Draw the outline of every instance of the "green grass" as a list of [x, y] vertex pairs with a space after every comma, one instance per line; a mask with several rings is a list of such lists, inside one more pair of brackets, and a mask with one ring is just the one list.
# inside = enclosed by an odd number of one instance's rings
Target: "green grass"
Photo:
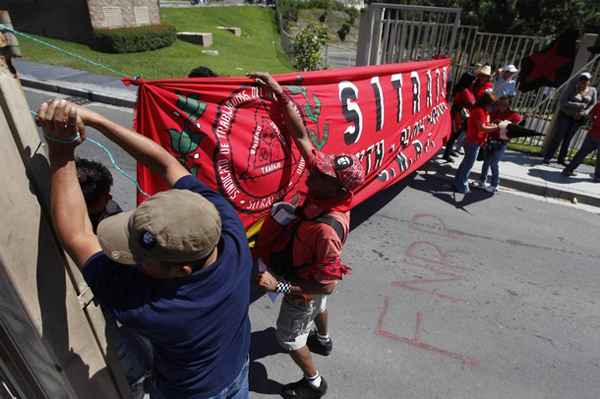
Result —
[[[260, 7], [205, 7], [201, 8], [161, 8], [163, 23], [171, 23], [180, 31], [211, 32], [213, 36], [213, 43], [211, 47], [206, 48], [179, 40], [171, 47], [139, 53], [119, 54], [108, 54], [95, 51], [84, 45], [66, 41], [35, 36], [39, 39], [130, 76], [142, 73], [145, 80], [187, 77], [190, 70], [201, 65], [208, 66], [221, 76], [242, 76], [249, 71], [267, 71], [273, 74], [295, 71], [282, 49], [277, 31], [273, 9]], [[24, 60], [68, 67], [103, 74], [111, 73], [88, 63], [62, 53], [23, 37], [19, 37]], [[233, 26], [242, 28], [242, 37], [236, 37], [230, 32], [217, 29], [217, 26]], [[219, 56], [203, 55], [201, 50], [219, 50]]]
[[[542, 157], [542, 147], [533, 145], [513, 143], [509, 143], [508, 148], [509, 149], [535, 156]], [[584, 164], [594, 166], [596, 162], [595, 159], [588, 155], [583, 162]], [[575, 151], [569, 151], [569, 158], [571, 158], [575, 155]]]

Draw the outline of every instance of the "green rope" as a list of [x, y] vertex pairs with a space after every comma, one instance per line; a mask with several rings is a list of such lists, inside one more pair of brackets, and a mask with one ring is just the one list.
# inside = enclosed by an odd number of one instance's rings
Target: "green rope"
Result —
[[[129, 179], [135, 184], [138, 191], [146, 197], [151, 198], [151, 196], [141, 189], [141, 188], [136, 180], [120, 168], [116, 163], [110, 151], [104, 146], [100, 143], [90, 138], [86, 138], [86, 141], [89, 141], [94, 144], [101, 148], [108, 156], [114, 168], [124, 176]], [[75, 137], [75, 138], [69, 141], [65, 141], [53, 138], [44, 134], [44, 137], [49, 140], [64, 144], [70, 144], [76, 142], [80, 137], [79, 131]], [[37, 113], [33, 111], [29, 111], [36, 117], [38, 117]]]
[[143, 75], [139, 74], [135, 78], [134, 79], [125, 74], [119, 72], [103, 65], [70, 52], [36, 38], [27, 34], [18, 31], [4, 25], [0, 23], [0, 30], [2, 29], [17, 35], [19, 35], [51, 48], [64, 53], [91, 64], [109, 71], [115, 74], [125, 77], [129, 78], [135, 81]]

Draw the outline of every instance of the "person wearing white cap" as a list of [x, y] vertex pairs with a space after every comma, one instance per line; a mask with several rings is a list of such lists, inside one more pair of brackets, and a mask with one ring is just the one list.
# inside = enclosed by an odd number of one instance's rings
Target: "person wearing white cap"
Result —
[[483, 66], [483, 67], [476, 71], [476, 78], [471, 87], [471, 91], [475, 97], [477, 101], [484, 93], [493, 91], [493, 86], [491, 82], [491, 67], [488, 65]]
[[[157, 143], [94, 112], [61, 99], [55, 99], [40, 106], [36, 120], [48, 142], [51, 180], [51, 213], [56, 232], [67, 252], [80, 269], [96, 300], [121, 323], [150, 340], [153, 350], [153, 384], [150, 394], [151, 399], [190, 398], [223, 398], [248, 399], [250, 324], [248, 313], [252, 260], [243, 224], [227, 200], [193, 176], [171, 155]], [[93, 231], [77, 176], [74, 154], [76, 146], [85, 141], [85, 126], [94, 127], [163, 179], [169, 190], [161, 192], [146, 200], [134, 210], [109, 217], [99, 223], [96, 237]]]
[[516, 80], [515, 78], [518, 70], [514, 65], [510, 64], [498, 71], [502, 73], [494, 84], [494, 94], [499, 98], [503, 96], [514, 97], [516, 94]]
[[549, 164], [560, 144], [560, 149], [557, 162], [562, 165], [567, 166], [566, 159], [570, 144], [572, 139], [578, 130], [585, 122], [584, 118], [592, 107], [597, 101], [597, 93], [596, 89], [590, 86], [591, 75], [587, 72], [584, 72], [579, 75], [578, 81], [565, 92], [560, 101], [561, 108], [557, 118], [553, 136], [542, 163]]

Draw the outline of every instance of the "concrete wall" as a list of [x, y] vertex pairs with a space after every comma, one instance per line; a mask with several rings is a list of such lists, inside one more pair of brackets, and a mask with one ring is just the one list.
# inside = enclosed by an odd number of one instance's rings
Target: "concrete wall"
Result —
[[[132, 26], [138, 26], [139, 17], [146, 13], [141, 9], [146, 7], [149, 24], [157, 24], [161, 23], [160, 13], [158, 0], [87, 0], [90, 15], [91, 23], [94, 28], [103, 28], [116, 27], [119, 25], [113, 25], [111, 20], [107, 20], [106, 15], [105, 8], [110, 7], [114, 9], [120, 10], [122, 22], [121, 26], [131, 27]], [[136, 6], [138, 9], [138, 18], [136, 18]]]
[[[147, 7], [148, 23], [153, 24], [159, 24], [161, 20], [158, 0], [0, 0], [0, 9], [8, 11], [15, 29], [25, 32], [82, 43], [90, 43], [92, 38], [92, 29], [110, 27], [110, 21], [106, 20], [104, 7], [116, 7], [111, 14], [109, 9], [108, 15], [114, 15], [114, 11], [120, 12], [122, 22], [121, 26], [137, 26], [137, 20], [145, 14], [143, 7]], [[139, 7], [137, 19], [136, 18], [135, 7]]]
[[15, 29], [25, 32], [83, 43], [88, 42], [91, 38], [91, 25], [86, 0], [3, 0], [0, 3], [0, 9], [8, 11]]

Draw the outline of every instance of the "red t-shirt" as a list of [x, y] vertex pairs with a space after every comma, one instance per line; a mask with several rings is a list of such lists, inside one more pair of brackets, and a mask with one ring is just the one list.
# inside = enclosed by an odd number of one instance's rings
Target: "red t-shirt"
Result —
[[500, 113], [499, 109], [496, 109], [489, 113], [491, 121], [504, 121], [504, 120], [508, 121], [512, 123], [516, 123], [520, 122], [521, 119], [518, 113], [512, 110], [508, 109], [506, 112]]
[[484, 93], [489, 91], [493, 91], [493, 87], [492, 82], [488, 81], [482, 85], [476, 84], [471, 85], [471, 90], [476, 100], [480, 98]]
[[477, 107], [472, 111], [468, 120], [468, 129], [466, 135], [466, 139], [471, 142], [479, 146], [483, 146], [488, 136], [487, 132], [480, 131], [478, 127], [481, 123], [482, 124], [486, 125], [490, 123], [490, 117], [486, 111], [483, 108]]
[[593, 107], [589, 113], [589, 116], [595, 116], [596, 118], [591, 127], [588, 133], [591, 136], [595, 138], [600, 139], [600, 102]]
[[467, 88], [465, 88], [465, 89], [461, 91], [456, 93], [454, 97], [454, 104], [459, 107], [464, 107], [468, 109], [472, 109], [474, 104], [475, 98], [472, 92]]

